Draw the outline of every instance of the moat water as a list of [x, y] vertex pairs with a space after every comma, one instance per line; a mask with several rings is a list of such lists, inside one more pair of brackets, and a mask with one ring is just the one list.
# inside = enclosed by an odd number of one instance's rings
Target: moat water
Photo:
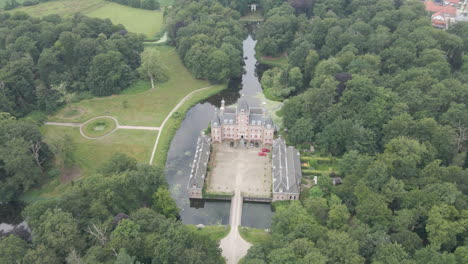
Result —
[[[207, 225], [222, 224], [227, 225], [229, 222], [230, 206], [230, 202], [216, 201], [205, 201], [203, 208], [196, 208], [190, 207], [190, 203], [187, 192], [187, 184], [196, 145], [197, 139], [202, 130], [206, 129], [213, 115], [215, 107], [220, 107], [220, 102], [223, 98], [227, 105], [235, 104], [242, 94], [250, 105], [258, 107], [262, 105], [262, 90], [257, 73], [259, 66], [255, 57], [255, 48], [256, 42], [250, 34], [243, 42], [243, 53], [245, 65], [245, 71], [241, 79], [230, 81], [229, 88], [219, 94], [213, 96], [191, 108], [187, 113], [185, 118], [175, 135], [169, 150], [166, 165], [166, 177], [168, 182], [171, 187], [171, 193], [181, 210], [180, 214], [183, 222], [187, 224], [202, 224]], [[242, 217], [240, 225], [264, 229], [270, 226], [273, 214], [270, 204], [252, 203], [244, 203]]]

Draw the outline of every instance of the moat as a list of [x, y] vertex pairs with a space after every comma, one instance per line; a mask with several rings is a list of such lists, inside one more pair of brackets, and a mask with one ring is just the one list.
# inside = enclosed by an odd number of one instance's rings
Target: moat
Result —
[[[208, 200], [204, 202], [203, 208], [196, 208], [190, 207], [190, 203], [187, 191], [187, 182], [190, 172], [198, 137], [200, 136], [200, 131], [204, 130], [209, 124], [214, 112], [215, 108], [219, 108], [223, 98], [227, 106], [235, 104], [242, 94], [250, 105], [260, 107], [264, 99], [261, 86], [256, 72], [257, 68], [257, 61], [255, 57], [255, 48], [256, 42], [250, 35], [244, 40], [243, 44], [245, 63], [245, 71], [241, 81], [231, 81], [229, 88], [222, 92], [192, 107], [187, 113], [171, 144], [168, 154], [166, 165], [166, 177], [168, 182], [171, 187], [171, 193], [181, 210], [180, 214], [183, 222], [187, 224], [203, 224], [207, 225], [220, 224], [228, 225], [229, 221], [231, 201], [212, 201]], [[242, 217], [240, 225], [264, 229], [270, 226], [273, 213], [270, 204], [258, 203], [243, 203], [242, 208]]]

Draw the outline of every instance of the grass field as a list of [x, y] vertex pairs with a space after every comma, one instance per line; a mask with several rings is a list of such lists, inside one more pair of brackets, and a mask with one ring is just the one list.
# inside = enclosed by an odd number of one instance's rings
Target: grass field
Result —
[[[164, 24], [162, 11], [153, 11], [134, 8], [102, 0], [58, 0], [54, 1], [51, 1], [32, 6], [20, 7], [7, 12], [23, 11], [33, 16], [38, 16], [40, 17], [52, 14], [58, 14], [64, 16], [71, 16], [77, 13], [81, 13], [92, 17], [103, 18], [103, 19], [108, 18], [114, 23], [124, 25], [128, 31], [143, 34], [150, 39], [162, 30]], [[3, 6], [1, 2], [6, 0], [0, 0], [0, 7]]]
[[[66, 135], [70, 135], [73, 148], [73, 154], [79, 174], [74, 181], [82, 177], [85, 177], [94, 173], [116, 152], [124, 153], [136, 159], [142, 163], [147, 163], [151, 154], [151, 149], [157, 135], [157, 131], [131, 130], [117, 130], [112, 134], [101, 139], [91, 140], [86, 139], [80, 135], [79, 128], [50, 126], [42, 126], [41, 131], [47, 144], [51, 145], [60, 140]], [[62, 184], [62, 180], [63, 174], [58, 173], [54, 177], [50, 179], [40, 188], [33, 189], [27, 192], [22, 198], [25, 202], [30, 202], [42, 199], [55, 197], [70, 187], [70, 184]], [[59, 160], [64, 159], [59, 152], [55, 158]]]
[[204, 228], [200, 229], [192, 225], [188, 225], [188, 226], [192, 232], [197, 233], [208, 235], [211, 239], [219, 241], [220, 240], [229, 234], [230, 230], [230, 226], [223, 225], [211, 226], [205, 226]]
[[73, 119], [63, 119], [63, 113], [64, 109], [54, 116], [50, 118], [50, 121], [67, 122], [83, 122], [93, 117], [103, 115], [110, 115], [116, 117], [120, 125], [160, 126], [163, 120], [177, 103], [190, 92], [203, 87], [209, 86], [208, 81], [196, 80], [188, 70], [184, 66], [172, 47], [164, 46], [151, 47], [159, 50], [163, 61], [169, 69], [170, 80], [161, 84], [157, 83], [155, 89], [149, 89], [150, 85], [149, 82], [137, 82], [130, 90], [130, 92], [125, 91], [120, 95], [116, 95], [108, 97], [95, 98], [72, 104], [72, 106], [80, 107], [86, 110], [83, 115]]
[[110, 135], [100, 139], [90, 140], [81, 136], [79, 132], [79, 128], [62, 127], [52, 126], [43, 126], [42, 130], [45, 140], [48, 144], [53, 144], [54, 141], [61, 138], [65, 135], [69, 135], [72, 139], [72, 143], [74, 147], [74, 151], [76, 162], [82, 170], [83, 175], [87, 175], [93, 173], [115, 153], [118, 152], [124, 153], [134, 158], [143, 163], [147, 163], [151, 154], [151, 149], [157, 135], [157, 131], [133, 130], [123, 130], [119, 129]]
[[241, 226], [239, 229], [239, 232], [243, 239], [250, 243], [254, 245], [257, 244], [264, 242], [270, 239], [271, 235], [267, 232], [263, 230], [254, 228], [246, 227]]
[[163, 27], [163, 11], [154, 11], [139, 9], [113, 3], [107, 2], [107, 5], [104, 6], [90, 12], [84, 13], [87, 15], [92, 17], [103, 18], [108, 18], [115, 24], [121, 24], [125, 26], [128, 31], [137, 33], [141, 33], [148, 37], [153, 37], [161, 31]]
[[95, 119], [84, 125], [83, 126], [83, 132], [86, 136], [95, 138], [103, 136], [111, 132], [115, 129], [117, 125], [113, 119], [102, 117], [104, 118], [99, 118]]

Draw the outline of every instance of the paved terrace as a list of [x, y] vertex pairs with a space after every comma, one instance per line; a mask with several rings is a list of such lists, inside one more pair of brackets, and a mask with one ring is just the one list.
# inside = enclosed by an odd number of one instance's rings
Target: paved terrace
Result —
[[220, 193], [234, 194], [237, 187], [243, 197], [254, 197], [271, 198], [271, 159], [267, 156], [258, 156], [258, 152], [260, 152], [263, 147], [254, 148], [234, 147], [230, 147], [227, 141], [222, 143], [212, 143], [212, 154], [210, 164], [210, 171], [206, 183], [206, 191], [209, 193], [221, 194]]

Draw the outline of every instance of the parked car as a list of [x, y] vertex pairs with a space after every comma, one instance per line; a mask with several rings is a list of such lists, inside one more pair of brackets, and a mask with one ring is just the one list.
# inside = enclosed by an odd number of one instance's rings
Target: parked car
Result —
[[258, 155], [261, 156], [267, 156], [267, 153], [263, 152], [259, 152]]
[[270, 150], [265, 148], [262, 148], [262, 152], [270, 152]]
[[252, 148], [254, 147], [254, 143], [252, 141], [250, 144], [251, 149]]
[[257, 142], [255, 142], [255, 147], [258, 148], [259, 147], [259, 143]]

